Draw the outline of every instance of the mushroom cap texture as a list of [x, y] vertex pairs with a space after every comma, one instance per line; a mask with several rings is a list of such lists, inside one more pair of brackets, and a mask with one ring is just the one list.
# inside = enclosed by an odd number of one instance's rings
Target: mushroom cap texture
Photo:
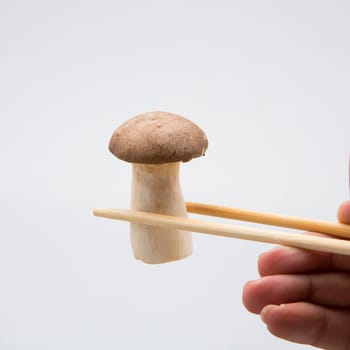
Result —
[[109, 149], [115, 156], [125, 161], [133, 163], [156, 164], [181, 161], [186, 162], [196, 157], [203, 156], [208, 146], [208, 141], [206, 135], [196, 124], [185, 118], [172, 113], [156, 111], [158, 112], [150, 112], [139, 115], [125, 122], [115, 130], [110, 140]]

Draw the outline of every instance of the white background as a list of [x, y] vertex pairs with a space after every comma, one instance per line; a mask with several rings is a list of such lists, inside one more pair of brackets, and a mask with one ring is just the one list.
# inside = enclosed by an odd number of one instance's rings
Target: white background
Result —
[[184, 196], [188, 200], [334, 220], [338, 204], [348, 196], [348, 157], [350, 150], [350, 40], [350, 1], [261, 1], [257, 0], [97, 1], [2, 1], [0, 5], [0, 195], [0, 348], [5, 350], [20, 349], [255, 349], [298, 349], [306, 347], [279, 340], [270, 335], [258, 317], [247, 312], [241, 304], [241, 290], [246, 281], [257, 277], [256, 260], [271, 245], [194, 234], [195, 254], [190, 258], [170, 264], [153, 266], [134, 261], [129, 244], [128, 224], [92, 217], [93, 207], [129, 207], [130, 166], [109, 154], [107, 146], [113, 130], [126, 119], [146, 111], [165, 110], [189, 117], [206, 131], [210, 143], [206, 157], [182, 165], [181, 178]]

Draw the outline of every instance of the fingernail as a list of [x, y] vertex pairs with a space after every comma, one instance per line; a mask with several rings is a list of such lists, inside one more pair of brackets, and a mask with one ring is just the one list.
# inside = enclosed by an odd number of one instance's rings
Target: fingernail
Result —
[[250, 280], [245, 283], [246, 286], [252, 284], [256, 282], [256, 280]]
[[277, 305], [269, 305], [265, 306], [262, 310], [260, 314], [262, 321], [266, 324], [268, 323], [268, 319], [270, 312], [274, 309], [278, 307]]

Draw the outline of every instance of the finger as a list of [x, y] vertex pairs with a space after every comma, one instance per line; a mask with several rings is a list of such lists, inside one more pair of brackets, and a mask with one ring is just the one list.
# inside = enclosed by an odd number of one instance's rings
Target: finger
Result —
[[298, 303], [286, 304], [278, 306], [267, 306], [262, 312], [261, 316], [271, 333], [276, 336], [296, 343], [307, 344], [321, 348], [337, 350], [338, 349], [349, 349], [350, 344], [349, 335], [350, 310], [341, 311], [330, 309], [307, 303], [301, 302]]
[[346, 224], [350, 224], [350, 200], [347, 200], [341, 204], [338, 210], [338, 220], [342, 223]]
[[261, 276], [273, 275], [274, 274], [286, 274], [309, 273], [324, 271], [350, 271], [350, 256], [335, 254], [311, 251], [296, 248], [286, 247], [277, 247], [263, 254], [259, 257], [258, 266], [259, 272]]
[[264, 277], [256, 281], [247, 282], [243, 290], [243, 302], [247, 309], [254, 313], [260, 313], [265, 306], [271, 304], [277, 305], [301, 301], [305, 301], [329, 307], [335, 307], [350, 308], [350, 273], [326, 273], [324, 274], [300, 275], [276, 275]]

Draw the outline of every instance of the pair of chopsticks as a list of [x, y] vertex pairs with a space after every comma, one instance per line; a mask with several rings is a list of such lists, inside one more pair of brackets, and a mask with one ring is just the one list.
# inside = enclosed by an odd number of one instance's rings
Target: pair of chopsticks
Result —
[[[93, 213], [96, 216], [126, 221], [135, 223], [156, 226], [165, 227], [214, 235], [282, 245], [306, 249], [348, 255], [350, 255], [350, 241], [337, 238], [322, 237], [306, 234], [298, 234], [294, 233], [232, 225], [192, 219], [145, 212], [119, 209], [110, 209], [96, 208]], [[189, 213], [226, 218], [257, 223], [322, 233], [350, 239], [350, 225], [333, 222], [302, 218], [271, 213], [267, 213], [227, 207], [191, 202], [187, 202], [186, 206]]]

